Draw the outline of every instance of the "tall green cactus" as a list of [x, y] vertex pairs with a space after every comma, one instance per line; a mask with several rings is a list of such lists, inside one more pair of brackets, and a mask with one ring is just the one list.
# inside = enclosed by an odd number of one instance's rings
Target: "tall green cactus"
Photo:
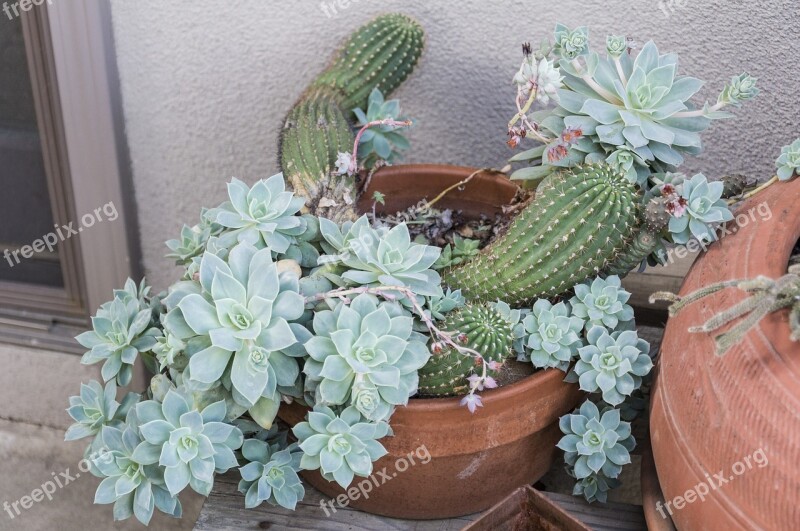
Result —
[[360, 28], [347, 40], [328, 69], [318, 77], [313, 86], [334, 88], [341, 93], [340, 106], [348, 113], [355, 108], [366, 109], [370, 92], [377, 87], [386, 98], [409, 76], [421, 56], [425, 42], [424, 31], [417, 21], [407, 16], [395, 13], [380, 16]]
[[464, 265], [445, 272], [445, 284], [454, 289], [461, 289], [467, 299], [486, 301], [501, 299], [512, 305], [558, 295], [590, 277], [601, 273], [633, 237], [637, 227], [639, 199], [635, 188], [624, 175], [603, 164], [577, 167], [553, 178], [537, 191], [537, 196], [514, 220], [506, 233], [488, 246], [476, 258]]
[[[512, 326], [494, 307], [486, 305], [468, 305], [447, 316], [442, 329], [449, 333], [463, 345], [480, 353], [487, 362], [495, 361], [501, 362], [510, 356], [512, 351]], [[465, 393], [470, 389], [466, 378], [472, 373], [478, 371], [475, 358], [460, 353], [449, 347], [439, 352], [435, 352], [424, 367], [419, 370], [419, 394], [425, 396], [451, 396]]]
[[354, 137], [349, 123], [330, 90], [316, 89], [308, 92], [292, 110], [285, 121], [280, 140], [281, 163], [284, 175], [291, 184], [296, 194], [308, 198], [307, 205], [314, 214], [338, 221], [357, 218], [354, 207], [355, 195], [354, 177], [334, 174], [337, 153], [353, 151]]
[[354, 141], [352, 130], [352, 110], [357, 107], [366, 109], [370, 92], [377, 86], [386, 97], [409, 76], [419, 59], [424, 47], [424, 33], [420, 25], [409, 17], [397, 13], [380, 16], [358, 29], [346, 42], [337, 54], [330, 67], [317, 78], [289, 113], [280, 136], [279, 148], [283, 172], [297, 193], [308, 198], [307, 206], [311, 212], [339, 222], [355, 218], [356, 187], [353, 177], [335, 174], [338, 153], [352, 153]]

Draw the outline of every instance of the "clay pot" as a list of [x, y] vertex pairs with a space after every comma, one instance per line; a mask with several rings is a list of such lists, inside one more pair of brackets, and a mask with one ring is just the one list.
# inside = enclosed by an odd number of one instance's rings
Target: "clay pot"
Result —
[[[679, 530], [797, 529], [800, 525], [800, 395], [800, 344], [789, 341], [788, 310], [771, 314], [746, 335], [743, 341], [722, 357], [716, 357], [712, 334], [687, 334], [687, 327], [700, 324], [744, 297], [738, 289], [727, 289], [688, 307], [667, 323], [651, 407], [651, 442], [662, 491], [667, 502], [690, 491], [708, 490], [704, 501], [697, 499], [678, 508], [672, 507], [672, 518]], [[684, 295], [701, 287], [722, 280], [752, 278], [761, 275], [776, 278], [785, 274], [791, 252], [800, 235], [800, 180], [773, 185], [737, 209], [742, 225], [734, 235], [725, 236], [698, 259], [686, 278], [680, 294]], [[769, 205], [771, 220], [759, 214], [766, 212], [764, 204]], [[753, 215], [745, 224], [744, 219], [752, 209]]]
[[[368, 481], [357, 477], [350, 487], [350, 506], [371, 513], [399, 518], [432, 519], [455, 517], [482, 511], [497, 503], [519, 487], [536, 481], [550, 468], [557, 451], [555, 445], [559, 438], [558, 418], [573, 409], [582, 396], [576, 385], [563, 382], [564, 373], [555, 369], [538, 372], [513, 384], [482, 393], [483, 406], [473, 414], [459, 404], [460, 398], [412, 399], [407, 407], [398, 407], [390, 421], [395, 436], [380, 440], [389, 453], [374, 464], [373, 484], [369, 488]], [[372, 192], [379, 191], [386, 195], [385, 210], [390, 212], [404, 209], [424, 198], [431, 199], [449, 186], [469, 176], [475, 169], [449, 166], [409, 165], [386, 168], [376, 173], [363, 196], [362, 209], [372, 208]], [[513, 198], [517, 187], [502, 175], [481, 173], [461, 190], [453, 190], [437, 205], [463, 210], [466, 216], [476, 218], [482, 213], [493, 214]], [[304, 472], [304, 479], [328, 497], [335, 498], [345, 493], [337, 484], [327, 482], [316, 472]], [[306, 408], [293, 404], [281, 406], [279, 417], [292, 426], [304, 419]], [[356, 488], [362, 483], [371, 490], [365, 498]]]

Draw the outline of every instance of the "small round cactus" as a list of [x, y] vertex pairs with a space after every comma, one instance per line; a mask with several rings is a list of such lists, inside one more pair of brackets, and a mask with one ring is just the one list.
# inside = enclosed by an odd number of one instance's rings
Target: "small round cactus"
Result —
[[645, 224], [650, 231], [656, 233], [660, 232], [667, 227], [670, 219], [670, 215], [667, 209], [666, 199], [662, 197], [657, 197], [650, 200], [647, 204], [645, 208], [644, 218]]
[[725, 176], [721, 179], [723, 186], [722, 198], [729, 199], [742, 194], [747, 186], [749, 180], [745, 175], [739, 174], [731, 174]]
[[[512, 354], [512, 325], [493, 305], [468, 305], [447, 316], [442, 329], [451, 334], [456, 341], [480, 353], [487, 363], [496, 362], [501, 363]], [[449, 396], [466, 393], [469, 389], [468, 376], [476, 370], [476, 359], [434, 342], [432, 349], [433, 355], [428, 362], [419, 372], [419, 393], [425, 396]]]

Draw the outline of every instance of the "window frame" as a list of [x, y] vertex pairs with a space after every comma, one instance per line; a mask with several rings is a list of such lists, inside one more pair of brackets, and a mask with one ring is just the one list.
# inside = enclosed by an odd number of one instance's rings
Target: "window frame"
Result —
[[0, 280], [0, 341], [51, 348], [76, 353], [84, 350], [72, 337], [88, 326], [91, 312], [110, 297], [113, 289], [122, 285], [128, 276], [138, 276], [140, 271], [136, 217], [112, 33], [109, 3], [82, 1], [36, 6], [20, 15], [22, 25], [53, 216], [56, 224], [79, 223], [80, 217], [112, 201], [118, 213], [118, 219], [95, 224], [92, 228], [58, 243], [64, 288], [57, 288]]

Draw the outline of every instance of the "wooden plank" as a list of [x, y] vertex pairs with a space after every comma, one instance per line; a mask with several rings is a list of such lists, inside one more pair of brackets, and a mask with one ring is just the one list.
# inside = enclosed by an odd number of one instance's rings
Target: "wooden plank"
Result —
[[277, 530], [296, 531], [312, 529], [322, 529], [328, 531], [370, 531], [393, 530], [426, 531], [452, 531], [459, 530], [474, 520], [479, 515], [443, 520], [418, 521], [391, 519], [361, 512], [347, 507], [343, 508], [337, 507], [335, 513], [328, 507], [328, 516], [322, 508], [322, 503], [329, 500], [312, 487], [306, 486], [306, 496], [293, 511], [263, 503], [255, 509], [244, 509], [244, 496], [237, 491], [239, 472], [230, 472], [216, 478], [213, 490], [204, 505], [194, 529], [198, 531], [255, 530], [273, 529]]
[[567, 494], [544, 492], [542, 493], [562, 508], [592, 529], [598, 531], [641, 531], [647, 529], [641, 506], [637, 505], [616, 503], [610, 502], [606, 504], [594, 503], [590, 504], [581, 498]]

